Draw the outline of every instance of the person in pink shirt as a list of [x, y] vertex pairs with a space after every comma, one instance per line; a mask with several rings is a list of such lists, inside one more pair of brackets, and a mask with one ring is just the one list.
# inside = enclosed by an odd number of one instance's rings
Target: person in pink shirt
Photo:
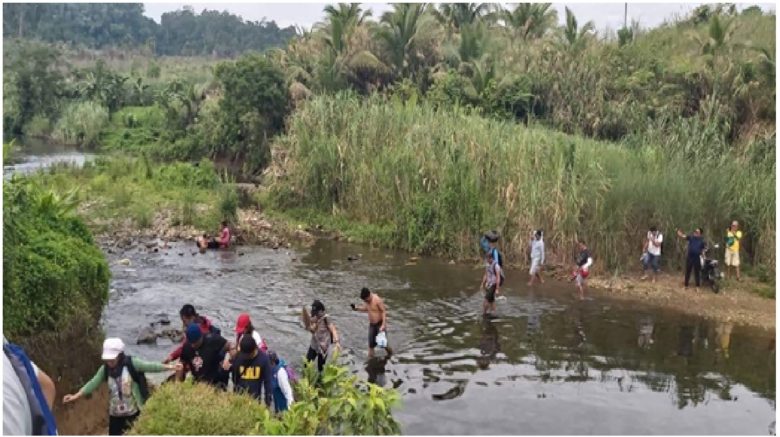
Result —
[[228, 226], [227, 221], [222, 221], [222, 229], [221, 234], [219, 240], [219, 244], [220, 248], [225, 248], [229, 247], [231, 235], [230, 230]]

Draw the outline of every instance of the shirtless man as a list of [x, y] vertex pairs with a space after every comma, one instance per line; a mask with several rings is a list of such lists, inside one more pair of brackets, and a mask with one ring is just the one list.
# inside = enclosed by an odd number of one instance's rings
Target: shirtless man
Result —
[[[367, 312], [369, 320], [369, 336], [368, 334], [369, 348], [368, 357], [372, 358], [374, 354], [374, 350], [377, 345], [376, 338], [379, 332], [386, 332], [387, 311], [383, 301], [379, 296], [364, 287], [361, 291], [360, 296], [364, 303], [360, 305], [351, 304], [353, 311]], [[386, 347], [388, 357], [393, 354], [390, 347]]]

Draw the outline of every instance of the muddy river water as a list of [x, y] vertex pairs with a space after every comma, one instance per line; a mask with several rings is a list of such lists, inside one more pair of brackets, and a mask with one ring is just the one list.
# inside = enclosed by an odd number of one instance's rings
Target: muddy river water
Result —
[[[498, 302], [498, 319], [483, 321], [480, 314], [481, 296], [477, 291], [482, 272], [478, 266], [452, 265], [438, 259], [422, 259], [410, 266], [406, 254], [323, 240], [308, 248], [278, 250], [240, 246], [236, 251], [195, 254], [191, 244], [174, 243], [169, 250], [151, 253], [144, 247], [110, 255], [113, 275], [109, 302], [103, 315], [106, 334], [134, 343], [141, 327], [166, 315], [176, 324], [180, 306], [191, 302], [201, 313], [213, 319], [230, 340], [237, 315], [245, 310], [273, 350], [298, 365], [309, 344], [309, 335], [300, 325], [300, 309], [316, 298], [321, 299], [341, 333], [345, 361], [357, 375], [402, 393], [402, 406], [395, 412], [405, 434], [763, 434], [775, 433], [775, 359], [771, 333], [706, 320], [630, 303], [612, 301], [602, 293], [582, 302], [575, 299], [571, 284], [550, 282], [529, 290], [524, 273], [508, 272], [506, 300]], [[350, 311], [349, 303], [359, 303], [358, 292], [364, 285], [381, 294], [389, 308], [388, 337], [396, 353], [389, 361], [379, 358], [367, 362], [367, 323], [365, 314]], [[130, 354], [161, 361], [173, 347], [169, 340], [152, 345], [129, 345]], [[116, 262], [128, 257], [130, 266]]]

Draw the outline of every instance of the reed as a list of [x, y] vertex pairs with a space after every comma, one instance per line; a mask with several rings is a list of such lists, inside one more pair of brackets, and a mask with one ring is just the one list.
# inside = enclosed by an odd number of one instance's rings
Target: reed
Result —
[[675, 229], [701, 226], [710, 239], [719, 242], [730, 219], [740, 219], [750, 237], [745, 246], [753, 261], [774, 269], [775, 216], [774, 164], [752, 165], [729, 155], [704, 161], [696, 157], [689, 159], [668, 147], [599, 142], [532, 126], [526, 127], [476, 116], [463, 109], [437, 109], [428, 104], [407, 103], [375, 97], [362, 101], [344, 94], [333, 98], [316, 98], [297, 111], [289, 121], [288, 133], [275, 142], [272, 200], [278, 207], [312, 209], [359, 224], [373, 224], [395, 229], [378, 243], [422, 253], [434, 253], [463, 258], [476, 256], [479, 233], [487, 229], [500, 229], [507, 261], [524, 262], [530, 231], [543, 227], [553, 261], [570, 263], [576, 239], [583, 238], [594, 251], [601, 268], [624, 269], [637, 263], [642, 238], [649, 225], [656, 224], [666, 233], [665, 251], [669, 256], [684, 251], [684, 244], [673, 237]]

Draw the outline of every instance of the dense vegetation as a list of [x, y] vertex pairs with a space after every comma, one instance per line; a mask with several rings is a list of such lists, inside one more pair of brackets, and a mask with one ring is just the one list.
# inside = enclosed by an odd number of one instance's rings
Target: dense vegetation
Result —
[[[543, 225], [560, 252], [566, 255], [575, 236], [590, 240], [606, 267], [625, 267], [642, 230], [652, 222], [662, 225], [669, 237], [675, 228], [702, 225], [716, 242], [729, 219], [740, 218], [748, 232], [747, 259], [773, 270], [775, 137], [775, 16], [753, 7], [740, 11], [728, 4], [698, 7], [690, 16], [647, 31], [635, 23], [613, 35], [595, 35], [592, 23], [582, 23], [567, 9], [565, 25], [558, 28], [556, 12], [550, 4], [520, 4], [509, 9], [491, 4], [398, 4], [376, 20], [356, 3], [326, 6], [325, 20], [284, 47], [215, 64], [183, 59], [108, 56], [89, 63], [89, 56], [70, 57], [68, 50], [21, 41], [5, 44], [5, 135], [49, 136], [69, 143], [147, 156], [151, 160], [215, 160], [247, 175], [258, 175], [274, 161], [268, 180], [276, 186], [275, 206], [309, 210], [322, 218], [362, 225], [372, 240], [421, 252], [467, 255], [474, 235], [486, 227], [499, 227], [508, 238], [510, 256], [519, 257], [528, 228]], [[394, 216], [385, 205], [404, 212]]]
[[91, 227], [98, 230], [115, 222], [128, 222], [133, 228], [144, 229], [152, 225], [157, 214], [171, 226], [194, 226], [200, 229], [215, 229], [222, 220], [235, 221], [238, 207], [238, 194], [225, 185], [211, 162], [206, 160], [194, 164], [179, 162], [164, 165], [156, 164], [143, 157], [139, 159], [126, 158], [97, 159], [93, 162], [88, 162], [81, 168], [67, 166], [53, 167], [49, 171], [40, 173], [33, 178], [38, 184], [59, 194], [72, 187], [81, 187], [70, 195], [74, 202], [90, 202], [89, 215], [85, 218]]
[[264, 405], [247, 396], [217, 391], [209, 386], [187, 382], [180, 384], [165, 384], [153, 393], [131, 431], [132, 435], [205, 435], [217, 433], [224, 435], [387, 435], [400, 434], [400, 427], [390, 413], [399, 403], [398, 393], [393, 389], [386, 389], [359, 381], [346, 367], [328, 364], [320, 378], [315, 367], [308, 363], [304, 370], [302, 379], [294, 387], [296, 401], [289, 410], [279, 417], [266, 410]]
[[[386, 102], [378, 98], [363, 100], [348, 96], [315, 98], [291, 117], [288, 133], [277, 141], [279, 159], [274, 184], [275, 202], [284, 209], [307, 208], [378, 228], [369, 240], [423, 253], [444, 253], [454, 257], [470, 257], [475, 251], [475, 236], [485, 229], [501, 229], [505, 235], [504, 248], [510, 259], [524, 259], [530, 230], [541, 227], [547, 230], [546, 240], [553, 250], [572, 247], [577, 238], [585, 238], [604, 267], [624, 268], [651, 222], [667, 232], [666, 253], [685, 249], [671, 236], [676, 228], [690, 229], [700, 225], [711, 240], [718, 241], [731, 217], [742, 218], [748, 236], [743, 245], [756, 263], [772, 265], [775, 259], [774, 162], [753, 157], [699, 156], [696, 160], [702, 171], [691, 171], [686, 149], [663, 143], [631, 147], [575, 137], [535, 126], [529, 127], [480, 117], [465, 111], [438, 110], [430, 103], [403, 102], [399, 97]], [[571, 253], [564, 251], [558, 261], [567, 262]]]
[[225, 12], [204, 9], [199, 15], [190, 7], [163, 14], [159, 25], [149, 18], [143, 15], [144, 9], [141, 3], [4, 3], [3, 8], [3, 37], [8, 38], [25, 38], [95, 48], [118, 46], [133, 48], [144, 46], [158, 55], [177, 55], [188, 56], [205, 55], [222, 57], [235, 55], [251, 50], [262, 51], [271, 47], [283, 46], [288, 40], [296, 35], [295, 29], [290, 27], [281, 29], [273, 22], [258, 22], [244, 21], [241, 17]]
[[109, 269], [103, 254], [95, 245], [90, 232], [82, 221], [73, 214], [75, 204], [73, 195], [62, 196], [38, 186], [29, 180], [13, 180], [3, 185], [3, 332], [10, 338], [25, 336], [34, 337], [38, 333], [54, 331], [78, 320], [92, 320], [96, 325], [108, 296]]

